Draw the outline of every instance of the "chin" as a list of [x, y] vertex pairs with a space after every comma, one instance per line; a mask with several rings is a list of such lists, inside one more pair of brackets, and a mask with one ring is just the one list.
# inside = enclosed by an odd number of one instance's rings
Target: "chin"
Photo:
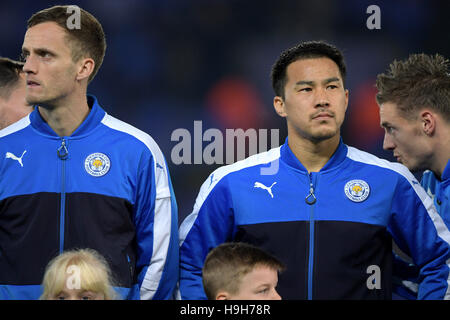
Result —
[[32, 106], [40, 103], [41, 101], [42, 100], [36, 97], [28, 96], [26, 98], [26, 102], [30, 105]]
[[335, 137], [340, 132], [333, 131], [329, 130], [331, 131], [325, 131], [311, 135], [311, 138], [314, 140], [318, 141], [322, 141], [330, 139]]
[[420, 172], [425, 170], [425, 168], [420, 167], [422, 166], [407, 164], [409, 163], [401, 163], [404, 165], [408, 168], [408, 170], [412, 172], [413, 173], [415, 173]]
[[35, 97], [27, 97], [26, 100], [26, 102], [32, 106], [35, 105], [39, 105], [39, 107], [47, 108], [51, 108], [52, 104], [51, 103], [52, 100]]

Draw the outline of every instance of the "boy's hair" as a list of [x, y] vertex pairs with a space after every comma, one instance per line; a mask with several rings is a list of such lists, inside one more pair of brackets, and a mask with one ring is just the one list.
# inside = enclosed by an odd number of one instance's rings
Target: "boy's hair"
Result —
[[80, 279], [80, 289], [104, 294], [105, 300], [112, 300], [117, 298], [113, 285], [112, 275], [109, 267], [105, 259], [96, 251], [92, 249], [79, 249], [64, 252], [51, 260], [47, 266], [43, 280], [42, 286], [44, 291], [40, 298], [42, 300], [47, 300], [53, 298], [65, 289], [68, 276], [75, 275], [69, 267], [74, 266], [78, 268]]
[[102, 27], [98, 20], [90, 13], [80, 8], [80, 29], [74, 28], [70, 29], [68, 26], [68, 20], [72, 14], [70, 9], [76, 7], [66, 5], [62, 6], [58, 5], [42, 10], [32, 15], [26, 24], [28, 29], [36, 25], [47, 22], [54, 22], [66, 31], [68, 43], [72, 51], [72, 58], [75, 63], [82, 58], [88, 57], [93, 59], [95, 63], [94, 69], [89, 78], [89, 83], [94, 78], [100, 67], [103, 61], [106, 49], [106, 38]]
[[21, 62], [12, 60], [4, 57], [0, 57], [0, 97], [6, 100], [8, 99], [11, 93], [13, 88], [18, 84], [20, 77], [20, 73], [22, 72], [22, 68], [24, 64]]
[[210, 300], [214, 300], [219, 292], [223, 290], [232, 294], [236, 294], [240, 288], [242, 277], [249, 273], [257, 266], [265, 266], [281, 272], [285, 267], [280, 261], [263, 250], [249, 244], [236, 242], [234, 243], [224, 243], [211, 250], [207, 256], [203, 268], [203, 285], [206, 295]]
[[297, 45], [282, 52], [277, 60], [272, 67], [271, 74], [272, 86], [276, 96], [281, 96], [284, 100], [284, 92], [287, 81], [287, 69], [290, 64], [300, 59], [323, 58], [323, 57], [328, 58], [335, 62], [339, 69], [344, 86], [345, 86], [346, 68], [343, 55], [340, 50], [336, 47], [323, 41], [309, 41], [297, 44]]
[[407, 60], [401, 61], [394, 60], [390, 65], [387, 71], [377, 76], [376, 85], [378, 92], [376, 96], [377, 103], [380, 105], [387, 102], [395, 103], [402, 116], [407, 119], [414, 119], [417, 115], [417, 111], [424, 107], [430, 108], [442, 115], [446, 121], [450, 122], [450, 84], [449, 61], [439, 54], [433, 55], [421, 54], [411, 54]]

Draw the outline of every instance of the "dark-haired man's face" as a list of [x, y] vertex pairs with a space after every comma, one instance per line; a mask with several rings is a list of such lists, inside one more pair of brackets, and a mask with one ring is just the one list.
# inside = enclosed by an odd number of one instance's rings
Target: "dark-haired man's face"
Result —
[[28, 103], [33, 104], [38, 104], [42, 106], [51, 105], [60, 99], [65, 97], [72, 92], [76, 81], [76, 64], [73, 62], [71, 48], [67, 42], [65, 30], [53, 22], [46, 22], [36, 25], [28, 29], [25, 35], [22, 51], [26, 61], [23, 69], [27, 76], [27, 91], [26, 98]]
[[329, 58], [308, 58], [295, 61], [288, 66], [286, 72], [287, 81], [284, 89], [285, 95], [284, 99], [280, 97], [275, 97], [274, 102], [275, 109], [279, 115], [287, 118], [288, 132], [289, 136], [294, 135], [302, 139], [306, 139], [310, 141], [317, 142], [340, 136], [340, 128], [344, 120], [346, 110], [348, 103], [348, 91], [344, 88], [342, 78], [337, 64]]

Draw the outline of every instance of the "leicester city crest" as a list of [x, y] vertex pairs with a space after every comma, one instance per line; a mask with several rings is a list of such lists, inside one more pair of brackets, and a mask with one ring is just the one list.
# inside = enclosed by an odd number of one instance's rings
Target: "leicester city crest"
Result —
[[84, 165], [85, 165], [85, 169], [88, 174], [95, 177], [99, 177], [104, 175], [109, 171], [110, 167], [110, 161], [108, 157], [104, 154], [102, 153], [93, 153], [86, 157]]
[[365, 200], [366, 200], [370, 193], [370, 188], [368, 184], [368, 183], [363, 180], [351, 180], [345, 184], [344, 190], [347, 197], [351, 200], [355, 202], [361, 202]]

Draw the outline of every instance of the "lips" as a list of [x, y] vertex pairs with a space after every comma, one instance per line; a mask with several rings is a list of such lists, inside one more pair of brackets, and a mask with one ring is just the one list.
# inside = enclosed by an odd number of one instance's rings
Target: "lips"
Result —
[[325, 112], [322, 112], [318, 113], [319, 114], [313, 116], [313, 119], [324, 119], [333, 118], [333, 115], [329, 113]]
[[37, 81], [33, 80], [27, 80], [27, 86], [31, 87], [35, 87], [40, 85]]

